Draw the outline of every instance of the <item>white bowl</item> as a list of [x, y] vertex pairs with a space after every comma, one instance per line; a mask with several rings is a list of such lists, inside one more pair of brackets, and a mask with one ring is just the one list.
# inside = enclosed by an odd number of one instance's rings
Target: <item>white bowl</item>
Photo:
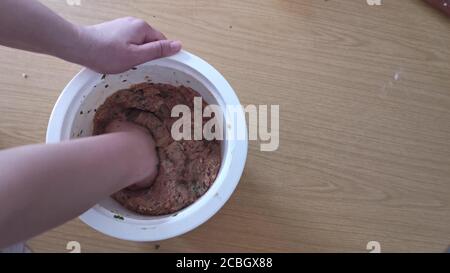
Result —
[[[244, 112], [241, 107], [235, 114], [227, 108], [228, 105], [241, 105], [232, 88], [220, 73], [210, 65], [201, 59], [185, 51], [183, 51], [174, 56], [153, 61], [138, 66], [134, 69], [121, 74], [104, 76], [88, 69], [84, 69], [76, 75], [64, 89], [55, 105], [50, 118], [47, 131], [46, 142], [53, 143], [75, 138], [92, 135], [92, 124], [95, 113], [94, 109], [98, 108], [108, 96], [120, 89], [127, 88], [132, 84], [149, 80], [156, 82], [188, 86], [199, 92], [207, 103], [220, 105], [224, 116], [224, 134], [225, 138], [222, 142], [222, 164], [218, 175], [214, 183], [206, 193], [194, 203], [174, 214], [156, 217], [139, 215], [128, 210], [111, 198], [103, 200], [80, 216], [81, 220], [93, 228], [105, 234], [121, 239], [135, 241], [156, 241], [175, 237], [194, 229], [212, 217], [227, 201], [237, 186], [243, 171], [247, 154], [247, 131]], [[237, 131], [245, 130], [245, 137], [239, 139], [235, 137]]]

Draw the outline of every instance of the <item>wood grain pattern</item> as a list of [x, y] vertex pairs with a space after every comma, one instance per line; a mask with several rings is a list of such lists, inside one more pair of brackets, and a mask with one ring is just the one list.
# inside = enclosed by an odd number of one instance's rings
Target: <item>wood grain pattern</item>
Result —
[[[121, 241], [104, 236], [75, 219], [30, 241], [31, 248], [37, 252], [66, 252], [66, 243], [73, 240], [80, 241], [83, 252], [136, 252], [257, 251], [322, 252], [327, 251], [366, 252], [366, 243], [373, 240], [381, 242], [381, 251], [423, 251], [444, 252], [450, 243], [450, 20], [420, 0], [384, 0], [382, 6], [368, 6], [365, 0], [318, 1], [314, 0], [226, 0], [173, 0], [95, 1], [81, 0], [81, 6], [70, 7], [64, 1], [46, 0], [44, 3], [74, 22], [90, 24], [128, 15], [144, 18], [168, 35], [183, 40], [186, 49], [205, 59], [223, 73], [237, 92], [243, 104], [280, 104], [280, 149], [273, 153], [260, 152], [258, 142], [251, 143], [245, 172], [235, 193], [223, 209], [206, 224], [181, 237], [161, 242], [144, 244]], [[44, 141], [47, 120], [59, 93], [80, 67], [50, 57], [0, 48], [0, 148]], [[22, 72], [30, 76], [22, 79]]]

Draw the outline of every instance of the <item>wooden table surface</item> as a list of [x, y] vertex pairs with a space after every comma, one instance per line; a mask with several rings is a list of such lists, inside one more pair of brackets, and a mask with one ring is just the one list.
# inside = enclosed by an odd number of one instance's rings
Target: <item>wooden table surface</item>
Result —
[[[368, 241], [379, 241], [382, 251], [421, 251], [444, 252], [450, 241], [450, 20], [420, 0], [382, 0], [382, 6], [369, 6], [365, 0], [320, 1], [316, 0], [182, 0], [129, 0], [81, 0], [81, 6], [71, 6], [61, 0], [45, 0], [46, 4], [73, 22], [92, 24], [123, 16], [131, 15], [145, 19], [171, 37], [181, 39], [187, 50], [205, 59], [219, 70], [235, 89], [243, 104], [280, 104], [280, 148], [275, 152], [260, 152], [258, 142], [251, 142], [246, 168], [237, 190], [222, 210], [204, 225], [178, 238], [155, 243], [133, 243], [110, 238], [95, 231], [76, 219], [31, 240], [29, 244], [35, 252], [67, 252], [66, 245], [68, 241], [80, 241], [82, 252], [183, 252], [254, 251], [323, 252], [328, 251], [365, 252]], [[54, 58], [0, 47], [0, 149], [44, 141], [48, 118], [59, 93], [80, 67]]]

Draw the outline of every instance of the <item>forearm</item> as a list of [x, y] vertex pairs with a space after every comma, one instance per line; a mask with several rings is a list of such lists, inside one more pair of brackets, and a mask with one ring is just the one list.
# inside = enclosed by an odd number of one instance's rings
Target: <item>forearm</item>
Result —
[[55, 56], [69, 61], [81, 64], [84, 62], [80, 52], [86, 51], [79, 47], [85, 47], [80, 36], [80, 28], [61, 17], [39, 2], [34, 0], [0, 0], [0, 44], [11, 47]]
[[9, 244], [29, 238], [75, 217], [91, 207], [98, 201], [123, 188], [144, 179], [155, 162], [149, 162], [148, 157], [149, 152], [146, 148], [146, 141], [142, 136], [128, 132], [121, 132], [56, 144], [46, 145], [33, 145], [10, 149], [0, 152], [0, 248]]
[[91, 26], [78, 26], [67, 21], [40, 3], [34, 0], [0, 0], [0, 45], [52, 55], [68, 61], [88, 67], [100, 73], [114, 74], [123, 72], [135, 66], [157, 58], [173, 55], [180, 51], [182, 46], [180, 42], [168, 40], [163, 34], [144, 21], [133, 17], [127, 17]]

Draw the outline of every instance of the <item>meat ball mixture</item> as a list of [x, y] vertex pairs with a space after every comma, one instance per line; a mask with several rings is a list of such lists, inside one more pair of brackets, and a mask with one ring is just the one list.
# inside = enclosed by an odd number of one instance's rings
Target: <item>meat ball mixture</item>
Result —
[[[176, 87], [166, 84], [141, 83], [132, 86], [128, 89], [120, 90], [107, 98], [103, 105], [98, 108], [94, 120], [94, 135], [103, 134], [107, 125], [114, 119], [129, 121], [147, 128], [152, 135], [155, 141], [159, 158], [158, 175], [152, 186], [146, 189], [138, 190], [133, 190], [126, 188], [112, 195], [115, 200], [128, 209], [143, 215], [163, 215], [173, 213], [191, 204], [203, 195], [215, 180], [221, 165], [221, 154], [220, 141], [194, 140], [188, 140], [174, 141], [171, 135], [171, 126], [178, 118], [171, 118], [171, 111], [174, 106], [180, 104], [188, 105], [193, 114], [194, 98], [200, 96], [197, 92], [184, 86]], [[203, 123], [207, 122], [211, 118], [203, 118]], [[203, 100], [203, 108], [207, 105]]]

